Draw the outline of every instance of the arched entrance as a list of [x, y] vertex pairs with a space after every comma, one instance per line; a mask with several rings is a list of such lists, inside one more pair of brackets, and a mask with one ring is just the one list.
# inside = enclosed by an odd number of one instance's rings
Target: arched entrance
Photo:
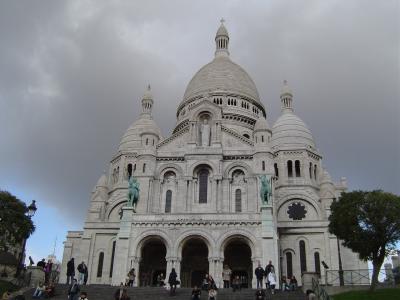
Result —
[[141, 250], [141, 260], [139, 268], [139, 286], [153, 286], [157, 284], [157, 276], [162, 273], [165, 279], [166, 273], [166, 249], [165, 245], [162, 240], [155, 238], [151, 238], [146, 241]]
[[209, 270], [208, 253], [208, 248], [206, 244], [202, 239], [193, 237], [195, 238], [191, 238], [185, 242], [182, 249], [181, 272], [181, 285], [184, 287], [192, 287], [196, 285], [200, 287], [203, 279]]
[[224, 266], [227, 264], [232, 271], [232, 279], [237, 276], [240, 278], [243, 288], [247, 288], [251, 287], [252, 278], [253, 276], [251, 255], [251, 250], [247, 242], [240, 238], [236, 238], [229, 241], [226, 245], [224, 249]]

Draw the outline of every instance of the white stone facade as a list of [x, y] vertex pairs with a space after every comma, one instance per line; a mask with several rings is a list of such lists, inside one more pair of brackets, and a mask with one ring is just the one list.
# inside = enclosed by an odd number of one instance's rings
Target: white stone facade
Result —
[[[134, 266], [139, 284], [148, 281], [152, 284], [157, 273], [168, 273], [175, 267], [183, 285], [190, 286], [197, 283], [205, 273], [212, 274], [218, 285], [222, 286], [222, 267], [228, 263], [235, 274], [241, 275], [248, 286], [255, 286], [254, 270], [259, 260], [264, 267], [271, 260], [279, 275], [294, 275], [300, 280], [302, 271], [319, 271], [320, 261], [324, 261], [333, 269], [338, 269], [337, 238], [328, 232], [328, 220], [331, 202], [347, 189], [345, 179], [335, 185], [322, 166], [321, 158], [310, 131], [293, 110], [293, 95], [285, 82], [281, 95], [282, 114], [271, 129], [267, 122], [266, 111], [254, 83], [248, 74], [230, 59], [228, 49], [229, 37], [226, 29], [222, 23], [216, 35], [216, 57], [193, 77], [177, 110], [177, 124], [170, 137], [162, 138], [160, 130], [150, 114], [154, 103], [149, 87], [142, 100], [142, 115], [128, 129], [122, 138], [118, 151], [111, 160], [108, 173], [101, 176], [93, 191], [90, 205], [83, 231], [68, 232], [62, 264], [61, 281], [66, 280], [66, 262], [74, 256], [76, 267], [83, 259], [89, 267], [89, 283], [118, 284], [125, 280], [127, 272]], [[140, 184], [140, 196], [136, 211], [126, 206], [128, 181], [129, 176], [134, 176]], [[271, 177], [273, 182], [272, 201], [267, 205], [261, 206], [260, 189], [260, 178], [263, 174]], [[350, 250], [342, 248], [341, 254], [344, 269], [367, 268]]]

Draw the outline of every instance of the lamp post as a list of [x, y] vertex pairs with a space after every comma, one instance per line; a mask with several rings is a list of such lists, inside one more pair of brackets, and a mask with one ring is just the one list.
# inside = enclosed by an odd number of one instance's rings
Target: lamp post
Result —
[[[24, 257], [25, 259], [25, 254], [26, 242], [27, 238], [25, 238], [23, 242], [23, 245], [22, 250], [19, 256], [18, 264], [15, 277], [19, 277], [22, 268]], [[30, 218], [32, 218], [35, 214], [37, 210], [36, 204], [36, 200], [32, 200], [31, 204], [28, 207], [27, 216]]]

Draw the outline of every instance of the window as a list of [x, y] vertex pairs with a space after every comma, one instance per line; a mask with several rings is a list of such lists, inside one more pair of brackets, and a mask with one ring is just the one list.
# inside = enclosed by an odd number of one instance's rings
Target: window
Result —
[[132, 164], [128, 164], [127, 170], [128, 180], [132, 175]]
[[235, 212], [241, 212], [241, 191], [240, 189], [236, 189], [235, 194]]
[[320, 256], [318, 252], [315, 252], [314, 254], [315, 270], [316, 273], [321, 274], [320, 263]]
[[309, 168], [309, 175], [311, 180], [313, 178], [312, 173], [312, 168], [313, 170], [312, 164], [310, 161]]
[[146, 145], [148, 145], [148, 138], [146, 138]]
[[165, 213], [169, 213], [171, 212], [172, 196], [172, 191], [170, 190], [169, 189], [166, 193], [165, 211]]
[[100, 252], [98, 262], [97, 275], [98, 279], [100, 277], [102, 277], [103, 266], [104, 258], [104, 253], [102, 252]]
[[286, 272], [287, 278], [292, 277], [293, 275], [293, 271], [292, 258], [292, 254], [291, 252], [287, 252], [286, 255], [286, 268], [287, 268]]
[[109, 277], [112, 277], [113, 270], [114, 260], [115, 253], [116, 241], [113, 241], [112, 248], [111, 263], [110, 268]]
[[207, 169], [201, 169], [198, 176], [199, 178], [199, 203], [207, 203], [208, 184], [208, 179], [209, 173]]
[[296, 177], [300, 177], [301, 176], [300, 167], [300, 162], [301, 161], [297, 160], [295, 162], [295, 171]]
[[155, 143], [155, 140], [153, 138], [152, 140], [152, 144], [154, 147]]
[[265, 161], [262, 161], [262, 171], [265, 171]]
[[261, 139], [262, 137], [262, 144], [264, 141], [264, 136], [262, 134]]
[[306, 258], [305, 242], [302, 239], [299, 243], [300, 253], [300, 263], [301, 271], [302, 273], [306, 271], [307, 271]]
[[287, 160], [287, 165], [288, 177], [293, 177], [293, 164], [291, 160], [289, 160], [288, 162]]
[[143, 170], [142, 170], [144, 174], [146, 170], [146, 163], [144, 163], [143, 166]]
[[274, 163], [274, 169], [276, 178], [277, 177], [279, 177], [279, 172], [277, 163]]
[[133, 171], [133, 172], [136, 171], [136, 164], [134, 164]]
[[247, 134], [243, 134], [244, 137], [248, 139], [250, 139], [250, 136]]
[[317, 180], [317, 165], [314, 165], [314, 179]]

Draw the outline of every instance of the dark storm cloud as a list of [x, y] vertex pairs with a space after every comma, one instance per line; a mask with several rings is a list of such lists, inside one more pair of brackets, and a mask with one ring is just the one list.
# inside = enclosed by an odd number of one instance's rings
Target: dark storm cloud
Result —
[[400, 169], [399, 78], [399, 5], [397, 1], [139, 1], [1, 1], [0, 9], [0, 187], [21, 190], [55, 207], [73, 223], [82, 221], [90, 196], [90, 191], [117, 149], [120, 138], [129, 124], [136, 119], [140, 111], [140, 100], [146, 85], [151, 83], [155, 100], [154, 117], [167, 136], [175, 123], [175, 110], [181, 99], [188, 81], [200, 67], [212, 59], [214, 50], [214, 37], [220, 18], [224, 16], [231, 38], [230, 50], [232, 59], [242, 65], [255, 81], [267, 110], [271, 126], [279, 115], [279, 93], [283, 79], [287, 79], [295, 95], [294, 103], [297, 114], [308, 124], [324, 157], [324, 164], [336, 180], [347, 175], [351, 188], [371, 189], [379, 187], [399, 194]]

